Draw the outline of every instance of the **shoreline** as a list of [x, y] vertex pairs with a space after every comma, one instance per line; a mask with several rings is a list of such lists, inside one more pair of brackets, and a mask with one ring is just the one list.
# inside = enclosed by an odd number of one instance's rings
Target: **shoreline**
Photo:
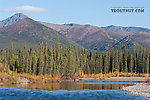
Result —
[[107, 78], [104, 80], [111, 81], [129, 81], [127, 82], [133, 81], [131, 82], [136, 81], [146, 82], [144, 81], [150, 78], [148, 77], [109, 77], [111, 78]]
[[130, 91], [128, 93], [130, 94], [143, 96], [146, 97], [150, 98], [150, 84], [146, 83], [136, 83], [132, 86], [123, 87], [125, 86], [123, 86], [121, 90], [128, 91]]
[[[150, 99], [150, 83], [146, 83], [144, 82], [148, 79], [150, 79], [150, 77], [113, 77], [109, 78], [105, 78], [105, 80], [100, 80], [102, 81], [111, 82], [132, 82], [136, 81], [138, 82], [138, 81], [142, 83], [134, 83], [132, 86], [128, 86], [124, 87], [124, 85], [121, 90], [126, 91], [128, 91], [128, 95], [129, 94], [137, 95], [147, 97]], [[29, 81], [29, 79], [24, 78], [20, 78], [19, 82], [13, 83], [0, 82], [0, 87], [2, 87], [7, 84], [11, 84], [22, 85], [29, 85], [33, 83]], [[56, 82], [60, 83], [58, 82], [69, 81], [75, 81], [73, 82], [84, 81], [88, 80], [101, 81], [99, 80], [95, 78], [79, 78], [75, 80], [68, 80], [52, 81], [48, 81], [51, 82]], [[43, 81], [37, 81], [34, 83], [40, 83]]]
[[[102, 80], [107, 81], [111, 81], [120, 82], [118, 81], [123, 82], [135, 82], [133, 81], [145, 82], [145, 80], [150, 79], [150, 77], [111, 77], [109, 78], [105, 78]], [[75, 80], [82, 80], [80, 81], [89, 80], [101, 80], [98, 78], [80, 78]]]
[[75, 81], [73, 82], [83, 81], [90, 80], [99, 81], [102, 80], [100, 81], [115, 82], [137, 82], [135, 81], [139, 82], [137, 81], [142, 82], [144, 82], [148, 79], [150, 79], [150, 77], [112, 77], [108, 78], [108, 77], [103, 79], [95, 78], [88, 77], [86, 78], [81, 78], [66, 80], [60, 79], [56, 80], [52, 80], [44, 81], [40, 80], [36, 81], [32, 80], [29, 79], [24, 77], [20, 77], [16, 82], [9, 82], [5, 80], [6, 81], [2, 80], [4, 81], [0, 81], [0, 86], [3, 86], [5, 84], [21, 84], [19, 85], [24, 84], [37, 83], [41, 82], [40, 83], [42, 82], [47, 83], [52, 82], [56, 82], [60, 83], [58, 82], [69, 81]]

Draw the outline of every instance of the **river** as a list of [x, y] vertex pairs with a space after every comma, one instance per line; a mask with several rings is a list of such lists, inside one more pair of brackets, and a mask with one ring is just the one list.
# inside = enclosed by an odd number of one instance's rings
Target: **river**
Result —
[[58, 82], [46, 83], [40, 83], [24, 85], [7, 84], [2, 87], [0, 87], [0, 100], [144, 100], [142, 99], [146, 100], [148, 99], [141, 96], [139, 96], [128, 94], [127, 93], [129, 92], [120, 90], [122, 86], [127, 86], [132, 85], [137, 82], [115, 82], [99, 81], [87, 80], [89, 81], [73, 82], [62, 82], [56, 83]]

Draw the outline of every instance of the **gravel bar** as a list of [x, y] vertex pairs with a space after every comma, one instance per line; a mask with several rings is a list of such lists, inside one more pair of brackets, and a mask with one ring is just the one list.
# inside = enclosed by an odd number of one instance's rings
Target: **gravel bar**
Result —
[[136, 83], [132, 86], [130, 86], [124, 87], [123, 85], [122, 90], [129, 91], [130, 94], [138, 95], [142, 96], [147, 97], [150, 99], [150, 84], [144, 83]]

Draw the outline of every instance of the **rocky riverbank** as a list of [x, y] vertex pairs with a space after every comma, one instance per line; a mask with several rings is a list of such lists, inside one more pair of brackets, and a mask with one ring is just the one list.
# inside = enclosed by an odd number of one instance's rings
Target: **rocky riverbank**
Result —
[[113, 81], [128, 81], [126, 82], [131, 81], [133, 82], [134, 81], [142, 81], [140, 82], [144, 81], [143, 82], [148, 79], [150, 78], [146, 77], [109, 77], [111, 78], [107, 78], [104, 80]]
[[150, 98], [150, 84], [144, 83], [135, 83], [135, 85], [131, 86], [124, 87], [123, 85], [122, 90], [129, 91], [130, 94], [138, 95]]

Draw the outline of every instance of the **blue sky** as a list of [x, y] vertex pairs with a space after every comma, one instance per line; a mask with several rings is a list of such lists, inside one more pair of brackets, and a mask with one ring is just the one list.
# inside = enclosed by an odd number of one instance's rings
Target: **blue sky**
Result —
[[[97, 26], [106, 26], [110, 25], [125, 26], [136, 26], [150, 28], [150, 0], [0, 0], [0, 20], [2, 20], [18, 12], [24, 13], [26, 15], [35, 20], [40, 21], [58, 24], [70, 23], [83, 24], [89, 24]], [[145, 12], [143, 13], [112, 13], [111, 11], [111, 7], [144, 7]]]

